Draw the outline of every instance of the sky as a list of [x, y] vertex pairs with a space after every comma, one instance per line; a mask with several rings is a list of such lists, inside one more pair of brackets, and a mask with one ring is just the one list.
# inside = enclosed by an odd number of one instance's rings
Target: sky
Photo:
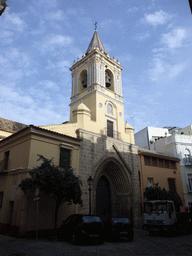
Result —
[[156, 127], [175, 126], [182, 128], [192, 124], [192, 17], [188, 0], [91, 0], [7, 0], [8, 6], [0, 18], [0, 117], [29, 125], [44, 125], [59, 124], [69, 120], [70, 108], [71, 85], [72, 81], [69, 68], [73, 65], [74, 60], [81, 59], [82, 55], [86, 52], [95, 30], [94, 24], [97, 20], [97, 31], [106, 51], [123, 65], [122, 80], [125, 121], [134, 127], [136, 132], [148, 126]]

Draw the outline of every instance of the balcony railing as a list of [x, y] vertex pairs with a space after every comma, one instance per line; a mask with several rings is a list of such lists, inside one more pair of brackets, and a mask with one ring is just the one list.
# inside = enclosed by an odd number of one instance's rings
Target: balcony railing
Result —
[[112, 136], [108, 135], [107, 128], [104, 128], [105, 135], [112, 138], [121, 139], [121, 133], [114, 130], [113, 131], [111, 135]]
[[190, 156], [186, 157], [185, 158], [185, 165], [188, 166], [192, 165], [192, 157]]

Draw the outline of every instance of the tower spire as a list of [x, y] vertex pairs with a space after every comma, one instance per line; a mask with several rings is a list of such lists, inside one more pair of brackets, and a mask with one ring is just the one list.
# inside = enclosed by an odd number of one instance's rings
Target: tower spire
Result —
[[90, 43], [86, 53], [87, 53], [92, 50], [96, 47], [97, 47], [101, 50], [105, 52], [105, 49], [97, 32], [97, 22], [95, 22], [95, 31]]

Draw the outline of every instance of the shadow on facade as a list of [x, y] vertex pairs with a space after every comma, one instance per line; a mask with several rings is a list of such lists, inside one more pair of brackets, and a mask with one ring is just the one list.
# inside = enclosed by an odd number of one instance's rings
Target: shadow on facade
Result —
[[85, 133], [80, 130], [79, 136], [81, 137], [82, 141], [80, 152], [80, 160], [79, 173], [83, 183], [83, 196], [84, 206], [79, 211], [83, 213], [88, 213], [89, 200], [87, 180], [90, 175], [93, 179], [92, 198], [92, 205], [91, 212], [98, 215], [103, 219], [110, 215], [116, 215], [128, 217], [132, 220], [135, 226], [141, 226], [141, 208], [139, 174], [139, 163], [137, 151], [137, 147], [134, 145], [122, 142], [119, 140], [105, 136], [99, 136], [95, 134]]

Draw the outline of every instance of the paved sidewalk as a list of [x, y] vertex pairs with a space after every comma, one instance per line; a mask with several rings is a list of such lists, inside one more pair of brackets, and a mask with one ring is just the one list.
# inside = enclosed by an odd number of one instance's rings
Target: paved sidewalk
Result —
[[43, 240], [36, 241], [31, 239], [26, 239], [16, 238], [0, 235], [0, 256], [94, 256], [98, 255], [107, 256], [142, 256], [140, 255], [147, 256], [157, 255], [170, 256], [192, 256], [192, 235], [186, 235], [175, 237], [155, 237], [149, 236], [147, 232], [143, 230], [135, 230], [135, 237], [133, 242], [129, 242], [125, 241], [111, 243], [106, 241], [103, 245], [89, 245], [75, 246], [67, 242], [55, 242]]

